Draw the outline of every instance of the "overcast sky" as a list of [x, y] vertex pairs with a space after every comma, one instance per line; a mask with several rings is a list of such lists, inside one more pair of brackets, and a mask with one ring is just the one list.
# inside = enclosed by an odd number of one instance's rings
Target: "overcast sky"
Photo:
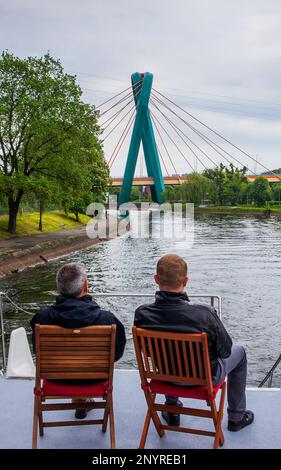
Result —
[[[154, 87], [219, 132], [270, 168], [281, 167], [281, 3], [277, 0], [145, 0], [139, 1], [127, 0], [0, 0], [0, 38], [1, 50], [6, 49], [21, 57], [45, 54], [48, 50], [55, 57], [60, 59], [66, 71], [77, 75], [77, 79], [84, 91], [83, 99], [97, 105], [130, 85], [130, 74], [135, 71], [151, 71], [154, 75]], [[165, 135], [167, 148], [179, 173], [190, 170], [186, 162]], [[121, 124], [104, 143], [105, 155], [109, 158], [122, 130]], [[114, 175], [122, 174], [129, 139], [112, 169]], [[255, 165], [248, 158], [228, 147], [228, 151], [253, 170], [262, 171], [261, 167]], [[174, 139], [192, 166], [196, 166], [196, 158], [174, 134]], [[169, 172], [174, 172], [160, 140], [159, 146]], [[213, 154], [208, 145], [197, 137], [196, 143], [209, 155]], [[212, 159], [218, 162], [223, 159], [214, 153]], [[182, 122], [182, 128], [193, 139], [192, 135]], [[208, 167], [211, 163], [199, 153]], [[142, 172], [141, 161], [138, 166], [138, 172]], [[201, 164], [197, 162], [197, 170], [201, 168]]]

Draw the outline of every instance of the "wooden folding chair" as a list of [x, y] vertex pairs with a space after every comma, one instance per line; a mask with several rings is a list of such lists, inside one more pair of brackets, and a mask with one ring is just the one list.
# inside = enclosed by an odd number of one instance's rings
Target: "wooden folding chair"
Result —
[[[116, 331], [116, 326], [94, 326], [72, 329], [67, 329], [55, 326], [36, 325], [35, 335], [36, 339], [36, 373], [34, 393], [34, 407], [32, 448], [37, 448], [38, 422], [40, 436], [43, 436], [44, 427], [102, 424], [102, 432], [106, 432], [108, 419], [110, 417], [110, 430], [111, 448], [115, 448], [115, 436], [113, 402], [112, 397]], [[60, 410], [73, 410], [76, 409], [104, 409], [103, 419], [66, 421], [43, 421], [43, 411]], [[75, 402], [52, 403], [44, 404], [47, 399], [75, 399]], [[85, 400], [92, 397], [102, 398], [102, 401], [90, 402]]]
[[[141, 438], [139, 448], [144, 448], [151, 419], [152, 419], [159, 436], [163, 436], [166, 430], [197, 434], [201, 435], [214, 436], [214, 448], [218, 448], [218, 445], [223, 446], [224, 438], [221, 426], [226, 389], [225, 381], [213, 388], [208, 348], [207, 334], [182, 334], [144, 329], [133, 327], [133, 338], [142, 387], [148, 407]], [[158, 411], [209, 418], [213, 419], [215, 432], [205, 430], [166, 425], [162, 424], [157, 413]], [[156, 403], [156, 394], [161, 394], [186, 398], [204, 400], [210, 409], [203, 409], [182, 407]], [[219, 410], [216, 405], [216, 394], [221, 388]]]

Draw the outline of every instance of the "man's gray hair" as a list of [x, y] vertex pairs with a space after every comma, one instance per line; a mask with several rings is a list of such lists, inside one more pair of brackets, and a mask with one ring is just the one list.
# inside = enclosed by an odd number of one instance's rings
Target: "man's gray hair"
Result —
[[81, 293], [83, 289], [84, 284], [87, 278], [86, 270], [84, 265], [80, 263], [67, 263], [61, 267], [57, 273], [56, 279], [57, 289], [60, 294], [71, 297], [78, 297]]

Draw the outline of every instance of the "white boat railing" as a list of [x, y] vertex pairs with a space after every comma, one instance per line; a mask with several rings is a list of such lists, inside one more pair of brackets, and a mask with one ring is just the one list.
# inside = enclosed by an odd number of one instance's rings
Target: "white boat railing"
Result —
[[[4, 319], [4, 315], [3, 304], [4, 298], [10, 303], [17, 309], [26, 313], [28, 313], [23, 308], [19, 306], [4, 292], [0, 292], [0, 332], [1, 340], [2, 362], [2, 366], [0, 370], [3, 373], [6, 369], [7, 362], [6, 347], [5, 334]], [[111, 293], [97, 293], [93, 294], [93, 298], [154, 298], [155, 293], [119, 293], [113, 292]], [[216, 308], [217, 313], [220, 319], [222, 319], [222, 298], [217, 295], [195, 294], [197, 295], [187, 295], [191, 299], [208, 299], [212, 307]]]
[[[1, 340], [2, 362], [2, 366], [0, 369], [0, 373], [4, 373], [6, 369], [7, 362], [6, 347], [5, 336], [4, 317], [3, 302], [4, 298], [10, 303], [17, 309], [25, 313], [29, 313], [21, 307], [14, 302], [6, 293], [0, 291], [0, 334]], [[105, 298], [103, 299], [112, 298], [154, 298], [155, 293], [127, 293], [113, 292], [111, 293], [97, 293], [91, 295], [96, 299], [100, 298]], [[215, 308], [220, 319], [222, 319], [222, 297], [217, 295], [197, 294], [188, 295], [189, 299], [208, 299], [211, 306]], [[273, 387], [272, 386], [272, 382], [274, 373], [277, 367], [281, 362], [281, 355], [280, 355], [270, 370], [265, 376], [258, 386], [259, 387], [264, 387], [266, 383], [269, 388]]]

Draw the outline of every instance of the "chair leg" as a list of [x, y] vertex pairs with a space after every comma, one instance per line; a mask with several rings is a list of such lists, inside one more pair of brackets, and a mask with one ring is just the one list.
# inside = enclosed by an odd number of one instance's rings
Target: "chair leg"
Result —
[[[148, 430], [150, 423], [150, 421], [151, 417], [159, 437], [163, 437], [165, 433], [164, 429], [161, 429], [161, 422], [157, 413], [154, 408], [154, 403], [156, 395], [148, 392], [145, 392], [145, 396], [148, 408], [144, 424], [143, 433], [143, 437], [144, 435], [145, 439], [143, 443], [143, 447], [139, 447], [142, 449], [144, 448], [146, 438]], [[142, 438], [141, 441], [142, 443]]]
[[223, 446], [224, 444], [224, 436], [222, 431], [221, 426], [223, 415], [223, 411], [225, 396], [225, 392], [226, 390], [225, 383], [222, 388], [221, 395], [220, 399], [219, 412], [217, 411], [216, 402], [215, 400], [211, 400], [210, 405], [212, 410], [213, 418], [214, 425], [216, 430], [216, 434], [214, 442], [214, 448], [217, 449], [218, 445]]
[[108, 420], [109, 414], [109, 407], [107, 402], [106, 404], [104, 414], [102, 427], [102, 431], [105, 433], [107, 429]]
[[37, 398], [35, 395], [34, 400], [34, 406], [33, 421], [33, 425], [32, 444], [32, 449], [37, 449], [37, 443], [38, 425], [38, 419], [37, 408], [38, 410], [37, 402]]
[[217, 413], [216, 404], [215, 400], [211, 400], [213, 401], [210, 401], [210, 405], [212, 412], [212, 416], [215, 429], [216, 433], [215, 435], [214, 446], [213, 444], [214, 449], [217, 449], [219, 444], [220, 441], [221, 443], [220, 435], [220, 431], [218, 428], [218, 424]]
[[116, 448], [115, 430], [114, 417], [113, 401], [111, 393], [108, 398], [109, 402], [109, 412], [110, 428], [110, 432], [111, 448], [114, 449]]
[[224, 383], [221, 390], [221, 395], [220, 399], [218, 417], [218, 421], [220, 429], [220, 434], [221, 436], [219, 440], [219, 445], [222, 446], [224, 445], [224, 437], [221, 427], [223, 416], [224, 407], [226, 392], [226, 383]]
[[42, 407], [41, 400], [39, 401], [38, 399], [38, 413], [39, 429], [39, 433], [41, 437], [42, 437], [44, 433], [43, 426], [43, 422]]
[[151, 419], [151, 414], [149, 410], [150, 409], [148, 409], [145, 420], [141, 437], [140, 443], [139, 445], [139, 449], [144, 449], [146, 441], [149, 428]]

